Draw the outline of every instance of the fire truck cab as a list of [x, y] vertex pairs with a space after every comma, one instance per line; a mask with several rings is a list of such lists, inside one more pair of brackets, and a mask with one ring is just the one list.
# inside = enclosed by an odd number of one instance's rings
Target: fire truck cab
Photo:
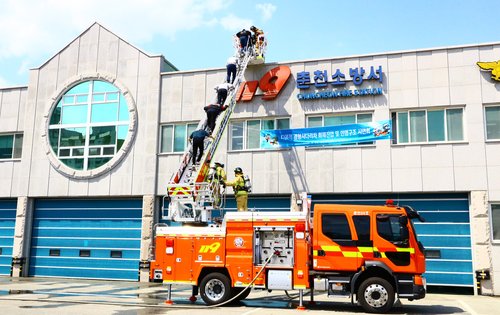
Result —
[[424, 248], [418, 240], [411, 219], [421, 219], [418, 213], [409, 207], [400, 207], [389, 204], [380, 206], [316, 204], [312, 213], [306, 203], [300, 212], [231, 212], [226, 214], [222, 224], [215, 226], [187, 226], [177, 227], [161, 226], [156, 229], [155, 258], [151, 263], [150, 278], [169, 285], [181, 283], [193, 285], [193, 292], [199, 292], [207, 305], [223, 304], [231, 300], [243, 300], [253, 289], [280, 290], [299, 290], [301, 306], [304, 289], [311, 289], [311, 298], [315, 291], [322, 291], [331, 297], [350, 297], [357, 300], [365, 311], [379, 313], [387, 312], [393, 305], [396, 297], [410, 299], [422, 299], [425, 295], [425, 280], [422, 275], [425, 271]]

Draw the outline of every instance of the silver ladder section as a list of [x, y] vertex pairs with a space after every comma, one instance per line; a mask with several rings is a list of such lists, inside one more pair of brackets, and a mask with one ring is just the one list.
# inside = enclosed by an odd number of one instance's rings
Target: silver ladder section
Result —
[[[211, 221], [211, 210], [220, 208], [214, 203], [215, 199], [219, 199], [221, 196], [214, 196], [219, 193], [219, 187], [215, 187], [215, 183], [210, 183], [206, 179], [210, 169], [210, 162], [215, 153], [224, 132], [227, 128], [231, 116], [236, 105], [237, 94], [243, 81], [244, 74], [250, 61], [255, 57], [253, 47], [249, 47], [244, 55], [240, 59], [240, 65], [234, 83], [234, 88], [229, 95], [229, 104], [222, 116], [222, 119], [218, 118], [219, 122], [212, 134], [213, 139], [207, 138], [204, 145], [205, 149], [199, 165], [192, 165], [192, 147], [191, 143], [181, 160], [180, 166], [177, 172], [173, 174], [169, 184], [167, 184], [167, 193], [170, 200], [168, 211], [168, 215], [163, 218], [179, 222], [188, 222], [205, 223]], [[199, 122], [197, 129], [202, 128], [206, 126], [206, 117]]]

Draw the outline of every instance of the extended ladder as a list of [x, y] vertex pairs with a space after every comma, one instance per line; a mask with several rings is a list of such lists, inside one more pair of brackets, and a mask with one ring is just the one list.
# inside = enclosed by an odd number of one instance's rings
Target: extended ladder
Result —
[[[230, 100], [227, 108], [223, 114], [212, 135], [214, 139], [206, 138], [204, 146], [205, 147], [204, 154], [198, 166], [192, 164], [192, 144], [189, 145], [181, 160], [179, 168], [172, 176], [167, 186], [167, 193], [170, 200], [168, 210], [168, 214], [165, 219], [181, 222], [188, 222], [205, 223], [211, 221], [211, 210], [218, 209], [218, 205], [214, 205], [214, 195], [216, 189], [215, 184], [207, 181], [207, 177], [210, 169], [210, 162], [215, 153], [222, 136], [228, 125], [230, 117], [236, 105], [237, 93], [243, 80], [245, 71], [249, 63], [254, 57], [254, 51], [250, 46], [244, 55], [240, 59], [240, 66], [234, 82], [234, 88], [228, 96]], [[206, 117], [199, 122], [197, 129], [200, 129], [206, 126]]]

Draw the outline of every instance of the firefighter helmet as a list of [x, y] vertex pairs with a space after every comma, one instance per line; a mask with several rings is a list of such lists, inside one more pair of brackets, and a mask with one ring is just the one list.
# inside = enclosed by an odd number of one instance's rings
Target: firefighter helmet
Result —
[[243, 172], [241, 168], [242, 167], [236, 167], [234, 170], [235, 173], [239, 173], [242, 174]]

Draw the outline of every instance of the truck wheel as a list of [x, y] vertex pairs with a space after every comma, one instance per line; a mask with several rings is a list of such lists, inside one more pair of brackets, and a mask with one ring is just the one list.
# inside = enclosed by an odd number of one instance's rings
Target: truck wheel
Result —
[[[248, 297], [248, 296], [251, 292], [251, 288], [247, 288], [237, 299], [236, 297], [236, 301], [240, 301], [243, 300]], [[234, 297], [242, 292], [245, 288], [236, 287], [238, 288], [232, 288], [233, 292], [232, 297]]]
[[372, 277], [367, 279], [363, 281], [359, 288], [357, 293], [357, 297], [363, 309], [368, 312], [373, 313], [384, 313], [390, 310], [394, 304], [395, 296], [394, 289], [391, 284], [387, 281], [381, 278], [376, 277]]
[[231, 297], [232, 293], [230, 281], [228, 277], [224, 274], [215, 272], [216, 273], [211, 273], [204, 277], [200, 285], [200, 293], [202, 298], [207, 305], [213, 305], [222, 303], [226, 301]]

